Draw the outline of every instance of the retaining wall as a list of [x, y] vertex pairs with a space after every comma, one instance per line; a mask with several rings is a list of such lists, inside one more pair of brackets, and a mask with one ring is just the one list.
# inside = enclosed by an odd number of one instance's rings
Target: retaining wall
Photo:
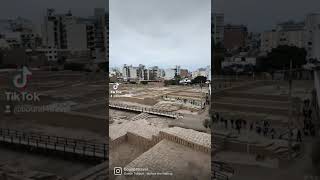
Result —
[[207, 147], [197, 144], [188, 141], [178, 137], [164, 132], [160, 132], [160, 137], [163, 137], [161, 138], [166, 139], [177, 143], [191, 148], [192, 149], [196, 151], [201, 151], [205, 153], [211, 153], [211, 148]]

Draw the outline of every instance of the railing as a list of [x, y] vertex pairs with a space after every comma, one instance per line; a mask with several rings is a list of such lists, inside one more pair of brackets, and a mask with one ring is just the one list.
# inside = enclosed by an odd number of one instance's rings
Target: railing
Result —
[[[314, 74], [314, 84], [316, 92], [316, 100], [317, 106], [316, 105], [317, 109], [316, 107], [317, 110], [320, 106], [320, 71], [316, 71], [315, 69]], [[320, 114], [319, 112], [317, 112], [317, 116], [319, 116]]]
[[107, 145], [103, 143], [97, 143], [89, 142], [84, 140], [55, 136], [51, 136], [38, 133], [28, 132], [24, 132], [16, 130], [0, 128], [0, 142], [3, 142], [13, 144], [22, 145], [35, 148], [58, 151], [65, 153], [69, 153], [105, 160], [107, 159]]
[[216, 171], [231, 173], [229, 174], [234, 174], [234, 169], [225, 163], [221, 162], [214, 161], [212, 162], [213, 164], [214, 169], [218, 170]]
[[213, 171], [213, 178], [219, 180], [229, 180], [229, 177], [226, 175], [218, 171]]
[[[289, 140], [290, 132], [288, 129], [285, 129], [284, 132], [283, 132], [279, 135], [279, 139], [285, 140]], [[295, 127], [291, 129], [292, 134], [291, 139], [293, 141], [295, 141], [294, 135], [294, 131], [297, 131], [298, 129], [299, 128]], [[288, 135], [288, 137], [285, 136]]]
[[128, 105], [117, 103], [109, 103], [109, 107], [117, 108], [122, 109], [130, 110], [132, 111], [143, 112], [151, 114], [164, 116], [172, 118], [179, 118], [183, 116], [179, 113], [176, 113], [168, 111], [161, 110], [154, 108], [150, 108], [134, 106]]

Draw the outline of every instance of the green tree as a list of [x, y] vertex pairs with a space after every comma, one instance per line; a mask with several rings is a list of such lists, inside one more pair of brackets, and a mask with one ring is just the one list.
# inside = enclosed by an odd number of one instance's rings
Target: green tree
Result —
[[289, 69], [290, 65], [290, 61], [292, 60], [292, 64], [294, 68], [299, 68], [306, 63], [306, 56], [307, 54], [304, 48], [299, 48], [294, 46], [290, 46], [284, 45], [286, 46], [279, 46], [271, 51], [264, 60], [263, 65], [268, 67], [268, 71], [278, 70]]
[[193, 84], [197, 84], [204, 83], [207, 81], [207, 78], [203, 76], [197, 76], [197, 77], [193, 79], [191, 83]]
[[180, 75], [175, 75], [174, 80], [179, 81], [182, 79]]

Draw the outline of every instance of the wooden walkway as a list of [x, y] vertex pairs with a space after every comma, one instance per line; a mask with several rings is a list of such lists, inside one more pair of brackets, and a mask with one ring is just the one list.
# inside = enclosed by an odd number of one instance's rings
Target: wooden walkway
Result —
[[103, 160], [103, 161], [107, 159], [107, 145], [102, 143], [94, 143], [79, 139], [66, 138], [66, 137], [51, 136], [38, 133], [26, 132], [19, 131], [10, 129], [6, 129], [0, 128], [0, 143], [5, 143], [14, 145], [18, 145], [40, 150], [40, 149], [48, 151], [60, 152], [64, 154], [69, 154], [76, 155], [80, 157], [92, 158], [97, 159]]
[[181, 115], [183, 114], [171, 112], [157, 109], [155, 108], [148, 108], [136, 106], [127, 105], [118, 103], [109, 103], [109, 107], [112, 108], [120, 109], [125, 110], [133, 111], [138, 112], [151, 114], [161, 116], [172, 118], [176, 119], [184, 117]]
[[228, 165], [225, 163], [213, 161], [212, 160], [211, 164], [213, 171], [213, 179], [220, 180], [227, 180], [231, 179], [231, 178], [234, 174], [235, 173], [233, 168]]

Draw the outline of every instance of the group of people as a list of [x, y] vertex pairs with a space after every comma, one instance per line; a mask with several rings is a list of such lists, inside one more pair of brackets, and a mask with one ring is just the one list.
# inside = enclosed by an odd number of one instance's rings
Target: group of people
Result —
[[[248, 128], [247, 125], [248, 124], [246, 120], [239, 118], [235, 120], [236, 119], [225, 119], [222, 117], [220, 117], [220, 114], [216, 112], [215, 115], [214, 122], [219, 122], [224, 124], [225, 129], [229, 129], [229, 127], [232, 129], [236, 129], [240, 135], [242, 129], [244, 128], [244, 129]], [[275, 131], [274, 129], [270, 127], [270, 122], [264, 120], [263, 122], [262, 120], [262, 124], [261, 126], [261, 122], [254, 122], [256, 123], [251, 122], [249, 127], [252, 132], [255, 127], [255, 131], [259, 134], [263, 134], [264, 136], [268, 136], [269, 133], [275, 133]]]
[[304, 103], [303, 109], [302, 111], [304, 119], [303, 120], [304, 127], [303, 128], [303, 132], [305, 136], [315, 136], [316, 132], [314, 123], [312, 121], [312, 111], [310, 103], [310, 100], [305, 100]]
[[224, 117], [220, 117], [220, 115], [217, 111], [214, 116], [214, 121], [212, 122], [216, 123], [214, 122], [219, 122], [224, 124], [225, 129], [229, 129], [229, 127], [232, 129], [236, 129], [240, 135], [242, 129], [247, 127], [247, 121], [243, 119], [240, 118], [235, 120], [233, 119], [228, 120], [223, 118]]
[[[312, 110], [310, 107], [310, 102], [309, 100], [305, 100], [303, 109], [304, 123], [304, 127], [302, 132], [299, 128], [293, 128], [298, 130], [293, 133], [293, 130], [290, 130], [290, 132], [284, 133], [277, 132], [277, 130], [273, 127], [271, 127], [271, 125], [270, 121], [266, 120], [253, 122], [248, 123], [246, 120], [240, 118], [236, 119], [223, 119], [217, 111], [214, 115], [214, 123], [220, 122], [219, 123], [223, 124], [225, 129], [229, 129], [229, 128], [237, 130], [238, 134], [240, 134], [242, 129], [247, 129], [248, 127], [250, 131], [255, 131], [257, 134], [262, 135], [266, 137], [271, 137], [271, 139], [275, 139], [276, 137], [280, 139], [281, 139], [287, 134], [292, 137], [296, 134], [296, 141], [298, 142], [302, 142], [302, 135], [307, 136], [315, 136], [316, 133], [315, 126], [312, 122]], [[247, 126], [249, 123], [249, 127]]]
[[276, 130], [272, 127], [271, 126], [270, 122], [266, 120], [261, 121], [263, 122], [257, 122], [253, 123], [253, 121], [250, 125], [250, 131], [253, 131], [254, 127], [255, 124], [255, 130], [257, 134], [262, 135], [266, 137], [271, 136], [272, 139], [274, 139], [276, 134]]

